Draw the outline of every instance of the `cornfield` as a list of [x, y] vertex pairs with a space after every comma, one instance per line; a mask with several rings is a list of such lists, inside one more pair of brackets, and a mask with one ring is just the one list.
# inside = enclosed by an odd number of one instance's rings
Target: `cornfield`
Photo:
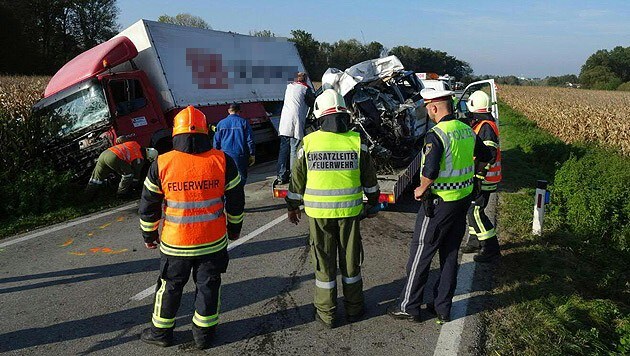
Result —
[[19, 118], [26, 119], [30, 114], [32, 105], [39, 100], [42, 96], [49, 77], [39, 76], [0, 76], [0, 111], [11, 118]]
[[580, 141], [597, 143], [620, 150], [624, 155], [630, 155], [630, 92], [623, 92], [588, 90], [550, 87], [516, 86], [504, 86], [499, 87], [499, 97], [509, 105], [524, 114], [530, 119], [536, 122], [538, 126], [550, 132], [566, 142], [570, 143]]
[[45, 137], [50, 137], [50, 130], [47, 130], [47, 123], [34, 118], [31, 114], [31, 106], [41, 98], [48, 79], [47, 77], [24, 76], [0, 76], [0, 181], [3, 175], [28, 171], [33, 163], [41, 156], [41, 140]]

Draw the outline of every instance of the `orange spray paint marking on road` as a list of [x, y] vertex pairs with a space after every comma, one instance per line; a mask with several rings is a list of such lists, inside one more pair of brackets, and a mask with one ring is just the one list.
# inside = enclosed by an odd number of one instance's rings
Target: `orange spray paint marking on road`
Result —
[[108, 227], [108, 226], [112, 224], [111, 222], [104, 224], [98, 227], [101, 229], [104, 229]]
[[89, 251], [93, 253], [97, 253], [101, 251], [101, 248], [99, 247], [95, 247], [97, 248], [90, 248]]
[[123, 216], [121, 216], [117, 218], [116, 221], [118, 222], [122, 222], [126, 220], [127, 219]]
[[68, 252], [68, 254], [79, 256], [83, 256], [87, 254], [84, 252]]
[[59, 246], [63, 247], [66, 247], [72, 244], [74, 240], [71, 238], [69, 239], [61, 245]]
[[128, 249], [123, 249], [119, 250], [112, 250], [108, 252], [104, 251], [103, 251], [104, 253], [113, 254], [118, 254], [128, 251]]

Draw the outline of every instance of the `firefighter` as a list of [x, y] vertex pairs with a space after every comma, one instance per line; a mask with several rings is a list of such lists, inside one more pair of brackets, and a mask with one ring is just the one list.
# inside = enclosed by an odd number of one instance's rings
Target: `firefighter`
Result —
[[[428, 311], [433, 314], [437, 313], [437, 321], [439, 325], [450, 320], [450, 310], [455, 289], [458, 265], [458, 251], [465, 232], [466, 224], [466, 213], [470, 205], [475, 172], [483, 176], [485, 164], [490, 158], [490, 153], [480, 140], [476, 138], [471, 128], [453, 116], [451, 100], [453, 91], [425, 89], [421, 93], [430, 119], [437, 124], [426, 134], [423, 150], [421, 177], [421, 185], [414, 190], [414, 198], [423, 202], [417, 217], [415, 229], [410, 248], [410, 255], [407, 265], [407, 278], [399, 299], [390, 306], [387, 311], [389, 315], [397, 319], [420, 321], [420, 307], [432, 260], [435, 254], [439, 250], [440, 275], [433, 291], [435, 303], [427, 306]], [[473, 156], [480, 162], [481, 166], [475, 167]]]
[[[227, 239], [234, 240], [239, 237], [243, 219], [244, 195], [237, 167], [232, 159], [221, 151], [212, 148], [205, 116], [201, 111], [189, 106], [178, 113], [174, 119], [173, 136], [173, 150], [159, 156], [149, 169], [142, 193], [139, 210], [141, 227], [145, 244], [148, 249], [160, 248], [161, 262], [152, 317], [152, 326], [142, 331], [141, 339], [145, 342], [165, 347], [172, 344], [176, 313], [179, 307], [183, 289], [192, 271], [196, 288], [195, 299], [195, 309], [192, 328], [194, 340], [198, 348], [203, 349], [210, 347], [219, 317], [221, 274], [225, 272], [228, 265]], [[161, 236], [157, 236], [161, 219], [164, 219]]]
[[[339, 252], [339, 267], [341, 271], [346, 319], [350, 322], [358, 321], [365, 313], [361, 268], [363, 253], [360, 232], [360, 216], [365, 208], [368, 218], [375, 217], [378, 209], [379, 188], [374, 167], [366, 145], [362, 144], [359, 134], [350, 130], [350, 116], [346, 108], [343, 97], [332, 89], [327, 89], [314, 102], [314, 114], [320, 125], [320, 129], [304, 137], [303, 144], [298, 151], [296, 163], [293, 168], [287, 196], [288, 217], [290, 222], [297, 224], [301, 218], [300, 205], [303, 200], [306, 215], [311, 218], [309, 223], [310, 233], [311, 258], [315, 268], [315, 290], [314, 303], [316, 311], [315, 319], [328, 329], [336, 327], [337, 273], [337, 252]], [[367, 196], [368, 202], [364, 208], [363, 193]]]
[[154, 159], [154, 150], [145, 151], [143, 155], [143, 150], [139, 144], [135, 141], [129, 140], [126, 136], [122, 136], [117, 139], [117, 144], [102, 152], [99, 157], [85, 191], [86, 200], [92, 199], [99, 189], [104, 185], [105, 181], [112, 173], [122, 176], [117, 191], [117, 196], [126, 197], [132, 193], [133, 188], [137, 185], [147, 153], [149, 153], [149, 158]]
[[481, 181], [480, 188], [475, 197], [468, 212], [469, 234], [469, 240], [462, 250], [465, 254], [480, 251], [473, 259], [478, 262], [489, 262], [500, 256], [500, 250], [494, 226], [484, 211], [488, 203], [490, 194], [496, 192], [498, 184], [501, 180], [501, 155], [499, 143], [499, 133], [497, 125], [491, 113], [491, 99], [484, 91], [476, 91], [468, 98], [467, 105], [471, 118], [471, 128], [489, 149], [492, 156], [485, 179]]

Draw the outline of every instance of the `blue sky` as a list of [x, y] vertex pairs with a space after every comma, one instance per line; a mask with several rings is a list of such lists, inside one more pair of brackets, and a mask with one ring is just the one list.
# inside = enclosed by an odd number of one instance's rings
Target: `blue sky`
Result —
[[355, 38], [363, 42], [377, 41], [389, 48], [399, 45], [430, 48], [444, 51], [470, 63], [475, 73], [537, 77], [549, 75], [578, 74], [581, 66], [589, 55], [600, 49], [611, 49], [616, 46], [630, 46], [630, 0], [598, 1], [575, 0], [523, 1], [476, 0], [462, 1], [411, 1], [399, 0], [377, 1], [301, 1], [257, 0], [222, 1], [182, 0], [178, 1], [156, 0], [117, 0], [120, 11], [119, 22], [123, 29], [141, 18], [154, 20], [162, 14], [174, 15], [183, 11], [201, 17], [215, 29], [248, 34], [250, 30], [270, 30], [278, 36], [289, 37], [291, 29], [302, 29], [312, 33], [317, 40], [331, 42], [341, 39]]

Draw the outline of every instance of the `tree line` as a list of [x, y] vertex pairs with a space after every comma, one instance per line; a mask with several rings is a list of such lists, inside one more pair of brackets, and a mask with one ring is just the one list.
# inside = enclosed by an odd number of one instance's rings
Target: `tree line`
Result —
[[630, 47], [617, 46], [611, 50], [602, 49], [596, 52], [590, 56], [582, 67], [579, 78], [581, 84], [586, 88], [608, 90], [621, 90], [630, 91]]
[[84, 51], [114, 36], [119, 30], [117, 22], [118, 9], [114, 0], [0, 0], [0, 42], [3, 46], [0, 56], [0, 73], [17, 74], [52, 74], [72, 58]]
[[[380, 42], [362, 43], [355, 39], [340, 40], [333, 43], [321, 42], [315, 39], [312, 34], [302, 30], [292, 30], [290, 40], [295, 43], [307, 71], [313, 80], [320, 80], [324, 72], [331, 67], [345, 69], [357, 63], [387, 55], [396, 55], [407, 69], [417, 72], [435, 72], [441, 74], [448, 74], [457, 78], [462, 78], [471, 75], [473, 71], [469, 64], [450, 55], [445, 52], [424, 48], [416, 48], [404, 45], [394, 47], [388, 51]], [[256, 34], [265, 31], [257, 31]]]
[[590, 56], [581, 68], [580, 75], [570, 74], [558, 76], [548, 76], [544, 78], [520, 78], [512, 75], [508, 76], [500, 76], [488, 75], [474, 78], [477, 79], [485, 79], [494, 78], [498, 84], [517, 85], [570, 86], [588, 89], [609, 90], [617, 90], [630, 91], [630, 47], [617, 46], [611, 50], [599, 50]]
[[[0, 0], [0, 43], [3, 43], [3, 51], [0, 51], [0, 73], [17, 74], [53, 74], [62, 66], [78, 54], [114, 36], [120, 29], [116, 21], [119, 10], [116, 5], [116, 0], [24, 0], [20, 1]], [[388, 55], [396, 55], [408, 69], [418, 72], [435, 72], [461, 78], [472, 75], [472, 69], [469, 64], [442, 51], [406, 46], [396, 46], [389, 50], [380, 43], [375, 41], [363, 43], [355, 39], [341, 40], [331, 43], [316, 40], [311, 33], [298, 29], [292, 31], [289, 40], [295, 43], [307, 71], [313, 80], [320, 80], [324, 72], [330, 67], [345, 69], [359, 62]], [[166, 15], [159, 16], [158, 21], [186, 26], [210, 29], [210, 25], [200, 17], [185, 13], [181, 13], [174, 16]], [[269, 30], [250, 31], [250, 35], [272, 37], [276, 35]]]

